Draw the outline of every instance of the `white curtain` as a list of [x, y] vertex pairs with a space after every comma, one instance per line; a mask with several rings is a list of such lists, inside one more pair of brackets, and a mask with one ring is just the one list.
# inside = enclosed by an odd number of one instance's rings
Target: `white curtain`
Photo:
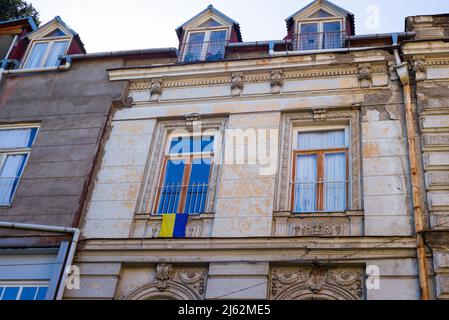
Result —
[[4, 130], [0, 130], [0, 149], [26, 148], [31, 147], [35, 136], [36, 129], [30, 128], [32, 129], [20, 129]]
[[37, 68], [41, 67], [43, 57], [47, 49], [48, 43], [38, 43], [36, 44], [35, 44], [28, 57], [28, 59], [25, 65], [25, 69]]
[[346, 210], [346, 157], [345, 153], [340, 153], [336, 154], [325, 154], [325, 163], [324, 167], [325, 175], [324, 193], [325, 197], [325, 206], [324, 210], [328, 212], [335, 212], [342, 211]]
[[49, 55], [46, 62], [45, 67], [57, 66], [61, 64], [60, 63], [59, 56], [64, 55], [67, 45], [68, 41], [64, 41], [62, 42], [55, 42], [52, 47]]
[[317, 207], [316, 208], [317, 201], [316, 197], [317, 165], [317, 159], [316, 155], [302, 155], [297, 157], [296, 177], [295, 190], [295, 212], [312, 212], [316, 211]]
[[3, 167], [0, 173], [0, 205], [10, 205], [11, 201], [17, 186], [18, 181], [21, 175], [27, 158], [26, 153], [21, 155], [10, 155], [6, 157]]
[[298, 150], [320, 150], [334, 148], [342, 148], [346, 147], [345, 138], [345, 130], [338, 130], [340, 131], [310, 132], [300, 132], [298, 136]]

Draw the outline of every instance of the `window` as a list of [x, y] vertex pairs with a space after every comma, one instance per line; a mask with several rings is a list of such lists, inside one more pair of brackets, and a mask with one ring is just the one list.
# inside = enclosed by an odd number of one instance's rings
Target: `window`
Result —
[[300, 32], [297, 39], [299, 50], [310, 50], [329, 49], [342, 48], [342, 34], [341, 21], [318, 21], [320, 22], [315, 22], [299, 23], [299, 30]]
[[23, 172], [36, 136], [38, 128], [0, 128], [0, 205], [6, 206], [11, 204], [21, 176]]
[[296, 139], [294, 151], [293, 172], [294, 181], [293, 182], [292, 193], [293, 211], [298, 213], [321, 212], [338, 212], [347, 210], [349, 177], [348, 171], [349, 160], [348, 156], [349, 152], [348, 134], [346, 128], [340, 129], [316, 131], [295, 131]]
[[51, 67], [60, 65], [60, 61], [59, 57], [65, 54], [67, 50], [69, 41], [64, 33], [63, 34], [59, 29], [55, 30], [45, 37], [46, 41], [38, 41], [32, 42], [31, 48], [29, 52], [26, 60], [22, 68], [29, 69], [45, 67]]
[[46, 295], [48, 290], [48, 284], [19, 284], [21, 283], [1, 284], [0, 282], [0, 300], [30, 300], [34, 301], [39, 300], [45, 300]]
[[176, 135], [170, 137], [164, 162], [164, 165], [158, 189], [158, 196], [155, 209], [157, 214], [172, 213], [177, 213], [196, 214], [205, 213], [210, 179], [212, 171], [214, 152], [214, 148], [215, 136], [182, 136]]
[[209, 61], [215, 61], [220, 60], [224, 58], [224, 53], [227, 40], [227, 30], [207, 30], [209, 31], [193, 32], [189, 32], [187, 42], [184, 46], [184, 51], [183, 62]]

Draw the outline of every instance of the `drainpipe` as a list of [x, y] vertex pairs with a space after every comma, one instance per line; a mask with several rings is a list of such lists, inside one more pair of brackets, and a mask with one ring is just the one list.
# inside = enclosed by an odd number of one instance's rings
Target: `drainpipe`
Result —
[[[423, 206], [421, 198], [421, 191], [419, 175], [419, 170], [416, 143], [414, 120], [412, 104], [410, 78], [408, 68], [408, 62], [402, 62], [398, 49], [394, 49], [394, 55], [396, 64], [395, 69], [400, 79], [403, 86], [403, 90], [405, 109], [405, 115], [407, 136], [411, 175], [414, 214], [415, 230], [417, 241], [417, 253], [419, 280], [422, 300], [430, 300], [430, 292], [428, 278], [428, 270], [426, 256], [425, 242], [423, 237], [424, 225]], [[396, 46], [398, 39], [398, 35], [393, 35], [393, 41]]]
[[24, 230], [41, 231], [53, 233], [57, 233], [72, 234], [72, 241], [63, 271], [63, 272], [57, 291], [56, 296], [56, 300], [62, 300], [65, 288], [65, 285], [70, 267], [73, 263], [77, 245], [79, 240], [80, 234], [80, 230], [75, 228], [70, 228], [50, 226], [27, 224], [16, 223], [6, 222], [0, 222], [0, 228], [15, 229]]

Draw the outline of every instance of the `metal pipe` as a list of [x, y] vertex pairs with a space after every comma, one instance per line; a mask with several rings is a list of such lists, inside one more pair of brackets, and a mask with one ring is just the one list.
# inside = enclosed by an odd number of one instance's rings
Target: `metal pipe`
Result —
[[7, 54], [6, 54], [4, 59], [7, 59], [5, 60], [9, 59], [9, 55], [10, 55], [17, 41], [18, 37], [18, 35], [16, 35], [13, 40], [8, 50]]
[[403, 86], [403, 90], [405, 110], [405, 114], [407, 138], [410, 163], [414, 217], [416, 238], [417, 242], [417, 249], [418, 271], [421, 296], [422, 300], [430, 300], [430, 293], [428, 277], [428, 270], [425, 245], [424, 239], [422, 234], [425, 225], [423, 211], [423, 206], [421, 198], [421, 191], [419, 175], [419, 161], [417, 155], [416, 141], [411, 91], [410, 77], [408, 69], [408, 63], [401, 60], [398, 49], [394, 49], [396, 64], [395, 68]]
[[79, 229], [44, 225], [38, 225], [18, 223], [8, 222], [0, 222], [0, 228], [15, 229], [24, 230], [41, 231], [53, 233], [60, 233], [73, 234], [72, 239], [71, 246], [64, 267], [62, 276], [58, 287], [56, 296], [56, 300], [62, 300], [65, 288], [65, 283], [67, 279], [69, 269], [73, 262], [77, 246], [81, 232]]
[[313, 54], [332, 53], [344, 53], [361, 51], [372, 50], [382, 49], [389, 48], [394, 48], [398, 46], [396, 45], [383, 46], [367, 47], [344, 48], [332, 49], [309, 50], [295, 51], [280, 51], [278, 52], [274, 51], [274, 45], [270, 45], [269, 55], [272, 56], [278, 56], [301, 55], [309, 55]]

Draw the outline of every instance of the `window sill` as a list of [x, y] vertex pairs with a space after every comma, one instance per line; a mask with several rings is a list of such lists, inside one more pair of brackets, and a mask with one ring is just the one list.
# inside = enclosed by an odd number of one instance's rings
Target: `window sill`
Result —
[[[186, 238], [207, 238], [211, 236], [212, 232], [212, 228], [213, 222], [215, 215], [214, 213], [205, 213], [198, 215], [190, 215], [188, 221], [186, 229]], [[140, 214], [135, 217], [134, 237], [153, 238], [159, 238], [159, 235], [162, 224], [163, 219], [162, 215], [156, 215]]]
[[351, 236], [363, 236], [364, 215], [363, 211], [348, 211], [344, 212], [307, 213], [277, 212], [273, 213], [274, 219], [274, 236], [279, 237], [317, 236], [322, 237]]

